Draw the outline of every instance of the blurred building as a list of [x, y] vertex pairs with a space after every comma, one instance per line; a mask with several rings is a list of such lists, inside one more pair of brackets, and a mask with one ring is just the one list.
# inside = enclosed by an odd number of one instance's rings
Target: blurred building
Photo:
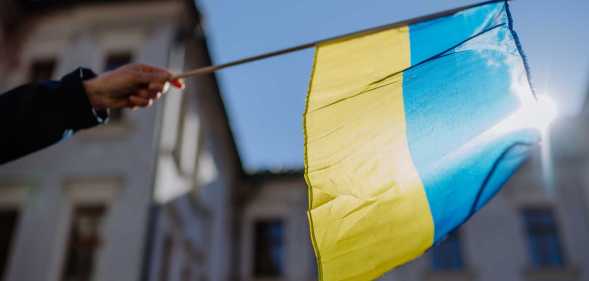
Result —
[[[317, 271], [306, 219], [307, 191], [302, 171], [244, 173], [214, 75], [190, 78], [184, 94], [173, 91], [151, 109], [112, 112], [110, 124], [83, 132], [68, 140], [32, 155], [0, 167], [0, 276], [6, 281], [50, 280], [138, 280], [161, 281], [192, 280], [295, 281], [316, 280]], [[542, 157], [537, 152], [490, 204], [444, 241], [422, 257], [385, 275], [382, 280], [422, 281], [477, 280], [535, 281], [589, 281], [589, 174], [589, 150], [588, 108], [581, 116], [567, 118], [556, 125], [551, 138], [553, 178], [543, 172]], [[100, 72], [134, 61], [164, 66], [177, 71], [211, 64], [197, 11], [192, 0], [59, 1], [5, 0], [0, 3], [0, 52], [4, 57], [0, 65], [0, 87], [5, 90], [30, 80], [56, 79], [81, 64]]]
[[[586, 125], [589, 108], [579, 117], [564, 117], [554, 126], [551, 139], [551, 151], [553, 178], [544, 172], [541, 151], [537, 150], [494, 199], [468, 222], [423, 256], [412, 262], [384, 275], [380, 280], [425, 281], [465, 281], [469, 280], [486, 281], [588, 281], [589, 276], [589, 179], [586, 172], [589, 162], [589, 146], [586, 142], [589, 130]], [[308, 238], [308, 230], [304, 211], [306, 207], [306, 186], [301, 171], [285, 173], [261, 173], [247, 177], [249, 192], [241, 196], [239, 226], [241, 230], [239, 262], [240, 280], [315, 280], [316, 272], [313, 253]]]
[[589, 146], [585, 141], [589, 131], [586, 124], [588, 108], [579, 117], [565, 117], [556, 123], [546, 144], [550, 147], [545, 152], [548, 157], [543, 157], [539, 148], [492, 201], [463, 226], [423, 257], [387, 275], [383, 280], [553, 280], [589, 280], [589, 201], [587, 195], [589, 184], [586, 171], [589, 163]]
[[[226, 238], [230, 233], [228, 208], [224, 208], [227, 187], [236, 176], [230, 175], [239, 171], [230, 167], [216, 168], [220, 157], [235, 157], [232, 140], [213, 76], [189, 80], [185, 95], [172, 91], [164, 101], [149, 109], [136, 111], [122, 110], [111, 111], [111, 123], [78, 134], [74, 137], [42, 151], [0, 167], [0, 275], [2, 280], [15, 281], [60, 280], [226, 280], [231, 249]], [[2, 0], [0, 4], [0, 88], [6, 90], [32, 80], [56, 79], [82, 65], [101, 73], [130, 62], [141, 62], [179, 70], [184, 67], [194, 67], [210, 64], [200, 24], [200, 16], [193, 1], [176, 0], [74, 1]], [[196, 205], [193, 194], [197, 183], [203, 183], [200, 191], [209, 195], [206, 206]], [[196, 114], [198, 104], [212, 108], [202, 110], [204, 118]], [[200, 125], [201, 120], [208, 122], [211, 126]], [[210, 247], [215, 247], [212, 256], [208, 253]]]

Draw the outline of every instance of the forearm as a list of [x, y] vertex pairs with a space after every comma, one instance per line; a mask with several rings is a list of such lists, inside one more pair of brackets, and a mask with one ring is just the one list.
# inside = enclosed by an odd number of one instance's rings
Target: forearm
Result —
[[[103, 121], [95, 115], [86, 94], [82, 81], [82, 73], [79, 69], [65, 76], [61, 81], [48, 81], [29, 84], [10, 91], [0, 96], [0, 127], [3, 131], [0, 143], [0, 163], [4, 163], [51, 145], [63, 139], [81, 129], [92, 127]], [[83, 74], [89, 75], [88, 71]]]

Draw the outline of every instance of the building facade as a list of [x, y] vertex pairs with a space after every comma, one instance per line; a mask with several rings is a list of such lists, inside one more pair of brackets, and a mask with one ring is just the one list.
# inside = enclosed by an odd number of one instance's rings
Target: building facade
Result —
[[[236, 217], [239, 185], [243, 175], [235, 143], [230, 129], [227, 116], [214, 75], [191, 77], [187, 82], [187, 89], [183, 95], [168, 95], [163, 104], [157, 163], [154, 200], [158, 209], [154, 218], [153, 227], [150, 232], [148, 273], [150, 281], [169, 280], [209, 280], [214, 281], [237, 280], [235, 266], [239, 262], [236, 258]], [[202, 30], [194, 30], [197, 36], [191, 36], [174, 52], [172, 61], [178, 64], [178, 69], [191, 69], [211, 64]]]
[[[207, 211], [194, 202], [196, 183], [201, 183], [218, 201], [229, 195], [226, 186], [232, 184], [231, 168], [217, 169], [215, 164], [233, 150], [222, 148], [226, 144], [232, 145], [232, 138], [227, 136], [227, 122], [219, 100], [209, 98], [218, 96], [214, 76], [190, 79], [184, 94], [173, 90], [151, 108], [143, 110], [113, 110], [107, 125], [80, 132], [72, 138], [46, 149], [0, 167], [0, 279], [8, 281], [62, 280], [66, 281], [105, 280], [223, 280], [230, 255], [217, 249], [210, 256], [202, 240], [205, 236], [198, 232], [209, 227], [196, 227], [201, 222], [211, 226], [214, 246], [229, 251], [224, 239], [230, 215], [221, 204], [215, 204]], [[184, 68], [210, 64], [200, 23], [200, 16], [193, 1], [175, 0], [73, 1], [8, 1], [0, 2], [1, 13], [0, 52], [4, 55], [0, 72], [0, 87], [5, 90], [30, 81], [57, 79], [81, 65], [102, 73], [130, 62], [141, 62], [180, 71]], [[216, 110], [204, 114], [220, 114], [207, 118], [197, 116], [197, 101], [203, 104], [215, 102]], [[201, 119], [222, 124], [221, 128], [200, 125]], [[199, 133], [209, 129], [212, 133]]]
[[[586, 142], [589, 130], [586, 125], [587, 113], [583, 112], [580, 116], [566, 117], [555, 124], [550, 139], [543, 141], [550, 146], [549, 157], [542, 157], [542, 150], [538, 148], [495, 198], [465, 224], [421, 257], [384, 275], [380, 280], [425, 281], [497, 281], [533, 281], [537, 280], [566, 281], [589, 281], [589, 202], [588, 198], [589, 184], [586, 171], [589, 163], [589, 146]], [[240, 247], [239, 280], [316, 280], [316, 272], [313, 253], [309, 242], [305, 210], [306, 206], [306, 187], [302, 172], [288, 173], [266, 173], [248, 176], [247, 185], [251, 193], [241, 205], [239, 228], [241, 232]]]
[[[550, 146], [549, 157], [542, 157], [541, 147], [534, 151], [531, 157], [492, 201], [469, 221], [421, 257], [384, 275], [380, 280], [426, 281], [462, 281], [470, 280], [493, 281], [497, 280], [514, 281], [548, 280], [559, 281], [589, 281], [589, 209], [587, 193], [589, 189], [587, 172], [589, 161], [589, 147], [586, 142], [589, 130], [586, 125], [587, 115], [586, 111], [580, 116], [563, 118], [553, 127], [550, 139], [541, 144]], [[240, 246], [239, 280], [316, 280], [316, 271], [313, 254], [308, 237], [308, 229], [305, 212], [306, 204], [306, 186], [301, 172], [289, 173], [265, 173], [249, 176], [247, 180], [251, 193], [240, 206], [239, 228], [241, 232]]]

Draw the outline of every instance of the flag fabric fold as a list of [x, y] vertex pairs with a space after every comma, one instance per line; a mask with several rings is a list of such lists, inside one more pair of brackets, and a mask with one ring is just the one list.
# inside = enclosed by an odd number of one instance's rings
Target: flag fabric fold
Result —
[[526, 64], [513, 28], [507, 2], [500, 1], [479, 6], [437, 19], [321, 43], [317, 45], [304, 118], [305, 142], [305, 175], [309, 190], [309, 204], [308, 217], [321, 280], [371, 280], [391, 269], [417, 257], [465, 221], [491, 199], [509, 177], [525, 159], [530, 145], [537, 142], [539, 133], [521, 120], [522, 108], [536, 102], [528, 80]]

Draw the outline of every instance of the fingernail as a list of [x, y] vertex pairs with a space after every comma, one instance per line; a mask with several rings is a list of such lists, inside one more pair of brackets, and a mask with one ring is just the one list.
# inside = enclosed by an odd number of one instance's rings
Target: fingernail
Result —
[[172, 80], [171, 83], [173, 86], [179, 89], [184, 89], [185, 87], [185, 85], [183, 79], [175, 79], [177, 80]]

